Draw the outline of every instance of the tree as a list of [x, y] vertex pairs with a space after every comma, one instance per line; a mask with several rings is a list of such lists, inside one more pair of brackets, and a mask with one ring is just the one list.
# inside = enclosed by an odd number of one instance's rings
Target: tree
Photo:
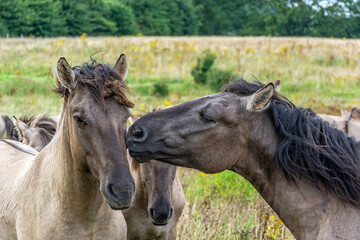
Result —
[[32, 21], [31, 17], [33, 13], [33, 9], [29, 8], [28, 3], [20, 0], [15, 0], [11, 1], [0, 1], [0, 19], [1, 29], [2, 29], [0, 34], [3, 36], [9, 33], [10, 36], [14, 37], [18, 37], [21, 35], [27, 36], [31, 32], [32, 28]]
[[107, 15], [111, 21], [112, 20], [116, 25], [116, 30], [113, 35], [129, 35], [136, 34], [137, 32], [135, 21], [135, 17], [133, 12], [131, 8], [123, 3], [119, 1], [114, 1], [107, 3]]
[[167, 12], [167, 16], [169, 20], [168, 24], [170, 29], [170, 35], [192, 35], [197, 34], [198, 23], [196, 15], [195, 8], [191, 0], [175, 0], [168, 3]]
[[354, 37], [359, 36], [359, 25], [357, 24], [355, 19], [359, 19], [359, 2], [355, 1], [347, 0], [340, 1], [329, 2], [325, 5], [317, 4], [318, 10], [314, 14], [314, 21], [312, 22], [311, 29], [309, 35], [313, 36], [332, 37]]
[[90, 20], [91, 18], [89, 5], [88, 7], [88, 1], [84, 0], [65, 0], [63, 1], [62, 2], [62, 12], [67, 30], [69, 36], [78, 36], [84, 33], [90, 34], [92, 32], [92, 28]]
[[27, 7], [31, 10], [29, 15], [26, 17], [30, 18], [32, 25], [31, 29], [26, 35], [30, 34], [36, 36], [50, 36], [48, 37], [63, 35], [63, 36], [67, 35], [67, 30], [65, 24], [64, 18], [61, 11], [62, 7], [60, 1], [54, 0], [28, 0], [23, 2], [27, 3]]
[[167, 12], [168, 8], [167, 4], [172, 1], [160, 0], [134, 0], [130, 2], [131, 9], [132, 8], [136, 18], [137, 27], [142, 34], [147, 35], [170, 35], [169, 20], [167, 17]]

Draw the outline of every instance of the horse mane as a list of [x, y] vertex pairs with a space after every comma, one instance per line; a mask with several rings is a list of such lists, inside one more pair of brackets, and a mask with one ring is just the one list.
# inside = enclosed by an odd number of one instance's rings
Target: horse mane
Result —
[[[123, 78], [114, 70], [112, 66], [105, 64], [98, 63], [93, 59], [90, 60], [92, 61], [83, 63], [84, 64], [80, 66], [76, 66], [72, 68], [75, 73], [75, 78], [77, 82], [76, 90], [83, 90], [87, 89], [94, 97], [97, 101], [104, 102], [105, 97], [116, 96], [119, 103], [126, 106], [131, 108], [135, 106], [133, 102], [128, 98], [127, 94], [130, 90], [126, 84]], [[56, 83], [57, 85], [52, 91], [61, 95], [66, 100], [70, 93], [68, 89], [61, 84], [58, 78], [56, 78]]]
[[30, 126], [30, 125], [34, 120], [36, 118], [35, 115], [23, 114], [25, 115], [23, 115], [18, 119], [23, 122], [29, 126]]
[[351, 110], [351, 114], [352, 118], [354, 118], [356, 120], [360, 121], [360, 109], [356, 107], [353, 107]]
[[[293, 181], [297, 178], [305, 177], [315, 184], [320, 189], [320, 183], [334, 196], [344, 201], [356, 206], [360, 206], [360, 151], [354, 138], [347, 137], [345, 133], [335, 128], [331, 127], [329, 123], [322, 120], [310, 109], [297, 107], [282, 95], [275, 93], [272, 98], [268, 113], [279, 138], [279, 143], [276, 154], [276, 163], [284, 172], [288, 180]], [[261, 82], [249, 83], [241, 78], [239, 81], [228, 84], [223, 91], [233, 93], [243, 96], [251, 95], [264, 86]]]

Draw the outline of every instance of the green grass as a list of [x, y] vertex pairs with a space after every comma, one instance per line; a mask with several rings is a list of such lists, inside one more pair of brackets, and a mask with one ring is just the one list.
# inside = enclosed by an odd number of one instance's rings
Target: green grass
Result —
[[[91, 54], [98, 50], [107, 49], [95, 55], [100, 62], [114, 64], [120, 53], [125, 52], [129, 59], [130, 67], [127, 81], [134, 94], [130, 95], [136, 104], [134, 112], [141, 114], [154, 108], [179, 104], [212, 93], [209, 87], [194, 83], [189, 71], [196, 62], [197, 56], [207, 48], [217, 55], [216, 66], [225, 69], [232, 69], [249, 80], [254, 76], [264, 82], [281, 79], [281, 93], [296, 104], [300, 106], [313, 108], [316, 112], [340, 114], [340, 109], [360, 104], [360, 49], [360, 41], [354, 40], [291, 38], [160, 38], [142, 37], [140, 38], [93, 38], [85, 39], [75, 38], [33, 39], [0, 39], [0, 51], [3, 55], [0, 59], [0, 113], [19, 116], [25, 113], [37, 114], [48, 113], [55, 115], [61, 111], [62, 101], [56, 94], [50, 92], [53, 81], [52, 73], [59, 56], [65, 56], [73, 66], [89, 59]], [[204, 174], [194, 170], [178, 168], [183, 184], [187, 202], [178, 226], [178, 239], [293, 239], [282, 223], [250, 184], [243, 178], [233, 172], [227, 171], [213, 175]], [[152, 94], [154, 83], [163, 82], [167, 84], [170, 95], [160, 99]]]

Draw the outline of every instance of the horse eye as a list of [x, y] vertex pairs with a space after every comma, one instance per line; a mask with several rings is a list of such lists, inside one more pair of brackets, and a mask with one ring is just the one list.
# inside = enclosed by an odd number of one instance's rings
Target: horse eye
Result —
[[78, 125], [86, 125], [86, 122], [84, 121], [80, 118], [76, 116], [73, 117], [73, 118]]
[[200, 112], [200, 119], [205, 123], [215, 123], [215, 121], [208, 115], [202, 112]]

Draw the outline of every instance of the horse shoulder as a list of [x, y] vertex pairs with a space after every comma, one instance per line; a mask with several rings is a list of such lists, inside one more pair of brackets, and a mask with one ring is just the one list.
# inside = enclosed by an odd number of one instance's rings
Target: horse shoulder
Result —
[[[331, 206], [326, 210], [329, 214], [329, 216], [326, 220], [321, 223], [321, 230], [317, 239], [360, 239], [360, 233], [359, 229], [360, 225], [360, 210], [359, 208], [346, 203], [345, 204], [338, 199], [333, 199]], [[345, 224], [338, 224], [340, 223], [347, 223]]]

